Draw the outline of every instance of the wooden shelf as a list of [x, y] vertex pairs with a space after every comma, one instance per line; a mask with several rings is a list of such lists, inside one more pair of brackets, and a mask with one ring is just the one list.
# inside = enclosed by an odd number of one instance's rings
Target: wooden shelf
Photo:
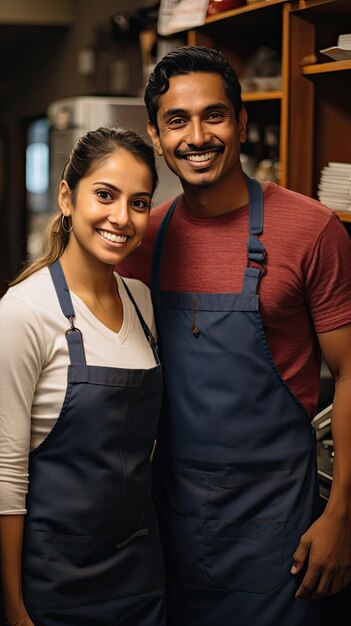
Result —
[[351, 211], [346, 211], [336, 210], [335, 212], [342, 221], [345, 222], [351, 223]]
[[302, 67], [302, 74], [305, 76], [312, 76], [318, 74], [326, 73], [337, 72], [345, 70], [351, 70], [351, 59], [349, 60], [335, 61], [324, 63], [306, 65]]
[[282, 90], [271, 90], [269, 91], [243, 92], [242, 93], [242, 101], [245, 102], [263, 101], [264, 100], [268, 101], [271, 100], [280, 100], [282, 97]]
[[[228, 11], [223, 11], [207, 17], [203, 25], [188, 31], [187, 44], [217, 48], [229, 59], [240, 78], [247, 76], [247, 68], [250, 58], [254, 56], [259, 48], [266, 46], [279, 55], [281, 63], [281, 82], [275, 90], [242, 91], [242, 100], [246, 105], [250, 121], [261, 128], [273, 124], [279, 131], [278, 158], [281, 164], [281, 185], [310, 197], [315, 193], [321, 169], [329, 161], [348, 161], [349, 146], [346, 141], [340, 141], [340, 137], [346, 137], [350, 129], [350, 114], [349, 105], [351, 90], [350, 70], [351, 60], [334, 61], [318, 54], [318, 63], [301, 66], [301, 60], [312, 55], [336, 42], [340, 33], [351, 32], [351, 0], [260, 0]], [[342, 220], [351, 222], [351, 213], [342, 214]], [[266, 149], [262, 140], [262, 152]]]
[[251, 4], [241, 6], [235, 9], [230, 10], [217, 13], [206, 18], [206, 25], [214, 22], [223, 20], [245, 13], [255, 10], [263, 8], [267, 8], [269, 6], [283, 4], [289, 0], [263, 0], [263, 1]]
[[334, 16], [339, 13], [340, 14], [351, 13], [351, 4], [346, 0], [292, 0], [292, 12], [299, 12], [303, 13], [307, 16], [330, 15]]

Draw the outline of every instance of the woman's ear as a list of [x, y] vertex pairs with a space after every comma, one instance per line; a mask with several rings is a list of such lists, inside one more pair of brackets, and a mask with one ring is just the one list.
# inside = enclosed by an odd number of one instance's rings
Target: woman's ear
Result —
[[162, 156], [163, 154], [163, 150], [162, 150], [160, 142], [158, 133], [156, 128], [149, 120], [147, 126], [147, 131], [150, 138], [153, 144], [155, 151], [157, 152], [158, 156]]
[[66, 181], [62, 180], [60, 183], [58, 197], [58, 203], [61, 210], [64, 215], [67, 216], [71, 215], [72, 202], [71, 197], [71, 191]]

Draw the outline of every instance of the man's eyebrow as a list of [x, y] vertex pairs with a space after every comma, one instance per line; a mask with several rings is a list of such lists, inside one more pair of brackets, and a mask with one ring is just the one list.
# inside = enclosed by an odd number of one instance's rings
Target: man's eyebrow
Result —
[[[168, 119], [173, 116], [180, 115], [188, 115], [189, 113], [186, 109], [180, 108], [171, 108], [167, 110], [166, 110], [162, 117], [164, 118], [162, 119]], [[225, 104], [222, 102], [216, 102], [210, 104], [204, 108], [204, 112], [208, 112], [212, 110], [217, 110], [228, 111], [229, 107]]]
[[187, 111], [185, 109], [179, 108], [172, 108], [167, 110], [166, 110], [163, 115], [163, 119], [166, 119], [175, 115], [182, 115], [187, 114]]

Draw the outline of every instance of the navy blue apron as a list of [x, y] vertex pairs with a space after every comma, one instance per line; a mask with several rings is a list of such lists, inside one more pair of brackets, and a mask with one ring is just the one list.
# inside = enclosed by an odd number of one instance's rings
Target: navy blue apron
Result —
[[166, 215], [160, 229], [153, 259], [152, 290], [164, 373], [165, 405], [161, 419], [155, 463], [156, 492], [164, 551], [168, 599], [168, 626], [316, 626], [318, 622], [318, 604], [309, 600], [295, 600], [294, 595], [303, 577], [291, 576], [292, 557], [301, 536], [319, 514], [319, 502], [314, 433], [307, 415], [277, 371], [267, 346], [259, 310], [258, 286], [265, 273], [265, 249], [259, 237], [263, 230], [263, 193], [258, 181], [249, 178], [249, 213], [248, 264], [243, 270], [242, 293], [199, 293], [160, 291], [159, 280], [161, 257], [167, 229], [176, 205], [177, 198]]
[[163, 626], [165, 622], [163, 570], [156, 514], [151, 499], [151, 470], [150, 455], [155, 441], [162, 391], [162, 374], [156, 347], [153, 338], [128, 290], [146, 336], [153, 348], [156, 366], [150, 369], [127, 369], [86, 365], [82, 335], [74, 325], [74, 310], [60, 262], [56, 262], [49, 268], [63, 313], [70, 321], [71, 326], [66, 333], [70, 359], [67, 390], [58, 420], [42, 444], [31, 453], [23, 554], [23, 589], [25, 605], [35, 626]]

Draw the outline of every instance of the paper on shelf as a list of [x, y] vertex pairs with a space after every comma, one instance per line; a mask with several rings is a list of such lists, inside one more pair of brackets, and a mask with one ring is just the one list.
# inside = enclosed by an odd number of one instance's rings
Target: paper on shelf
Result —
[[161, 0], [157, 28], [158, 35], [165, 36], [170, 35], [177, 32], [203, 25], [205, 22], [208, 8], [209, 0]]
[[333, 46], [335, 47], [331, 47], [324, 49], [319, 50], [319, 52], [337, 61], [351, 59], [351, 50], [338, 47], [339, 46]]

